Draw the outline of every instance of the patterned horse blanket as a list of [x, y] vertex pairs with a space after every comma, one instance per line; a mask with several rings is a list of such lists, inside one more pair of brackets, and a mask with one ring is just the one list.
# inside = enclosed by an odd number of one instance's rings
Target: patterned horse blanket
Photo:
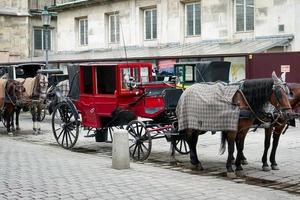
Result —
[[31, 97], [33, 93], [34, 88], [36, 79], [36, 77], [32, 78], [28, 78], [24, 79], [22, 78], [15, 79], [19, 82], [24, 82], [23, 85], [25, 89], [25, 93], [24, 96], [27, 97]]
[[7, 80], [8, 79], [2, 79], [1, 77], [0, 82], [0, 109], [2, 109], [4, 105], [5, 101], [5, 91]]
[[68, 79], [63, 81], [62, 81], [57, 84], [56, 87], [61, 91], [63, 96], [68, 96], [70, 88], [69, 85], [69, 81]]
[[237, 131], [238, 127], [238, 123], [240, 110], [238, 106], [232, 104], [232, 100], [234, 95], [237, 91], [239, 89], [239, 85], [225, 85], [219, 82], [211, 84], [203, 83], [198, 83], [193, 85], [184, 91], [178, 102], [176, 112], [178, 120], [179, 130], [190, 129], [205, 131]]

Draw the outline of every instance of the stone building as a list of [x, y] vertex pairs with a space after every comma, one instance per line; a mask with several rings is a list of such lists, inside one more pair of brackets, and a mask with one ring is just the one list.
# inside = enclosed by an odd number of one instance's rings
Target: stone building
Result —
[[[11, 62], [26, 58], [31, 58], [34, 56], [41, 56], [43, 52], [44, 44], [46, 42], [42, 42], [44, 38], [41, 19], [41, 10], [46, 6], [53, 6], [56, 0], [0, 0], [0, 62]], [[55, 17], [50, 28], [50, 36], [49, 40], [51, 51], [56, 49], [55, 37], [56, 26], [56, 22]]]
[[[51, 62], [56, 63], [79, 62], [101, 60], [147, 60], [153, 62], [154, 66], [162, 68], [178, 62], [201, 60], [227, 60], [232, 62], [232, 70], [240, 78], [244, 78], [245, 74], [246, 56], [251, 53], [296, 51], [300, 51], [300, 27], [298, 23], [300, 19], [300, 0], [112, 0], [56, 0], [52, 8], [57, 14], [57, 29], [54, 24], [52, 39], [54, 53], [49, 57]], [[26, 54], [31, 58], [23, 61], [44, 61], [43, 57], [31, 57], [37, 55], [31, 46]]]

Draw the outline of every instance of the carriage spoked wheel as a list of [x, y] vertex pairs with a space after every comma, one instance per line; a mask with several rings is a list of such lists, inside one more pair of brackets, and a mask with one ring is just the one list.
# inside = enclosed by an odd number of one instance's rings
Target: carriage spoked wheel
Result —
[[78, 119], [74, 116], [74, 114], [68, 104], [64, 102], [58, 104], [55, 108], [53, 112], [52, 119], [52, 127], [55, 139], [56, 139], [57, 143], [63, 147], [63, 148], [68, 149], [72, 148], [76, 143], [78, 139], [79, 133], [79, 123]]
[[190, 151], [188, 143], [182, 138], [181, 138], [177, 140], [176, 141], [175, 150], [179, 153], [185, 155], [190, 153]]
[[143, 122], [135, 120], [129, 123], [126, 129], [127, 131], [128, 129], [129, 137], [129, 146], [130, 156], [131, 156], [133, 160], [139, 161], [143, 161], [147, 159], [150, 154], [152, 145], [152, 141], [151, 134], [147, 131], [146, 126]]

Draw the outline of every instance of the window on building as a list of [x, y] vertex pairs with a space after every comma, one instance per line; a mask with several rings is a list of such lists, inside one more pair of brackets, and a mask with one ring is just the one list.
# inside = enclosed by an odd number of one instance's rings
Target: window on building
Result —
[[250, 31], [254, 30], [254, 0], [236, 0], [236, 30], [237, 32], [242, 31]]
[[110, 43], [118, 43], [120, 40], [120, 29], [119, 14], [112, 14], [114, 15], [109, 15], [109, 39]]
[[36, 28], [35, 27], [33, 36], [34, 38], [34, 49], [37, 50], [42, 50], [46, 49], [46, 45], [48, 44], [48, 50], [51, 50], [52, 47], [51, 42], [52, 35], [52, 31], [48, 29], [48, 43], [46, 43], [46, 30], [45, 30], [41, 28]]
[[148, 9], [144, 11], [144, 36], [145, 40], [152, 40], [157, 38], [157, 9], [155, 8], [153, 9]]
[[79, 28], [79, 44], [83, 46], [84, 45], [88, 45], [88, 19], [86, 18], [82, 18], [84, 19], [80, 19], [78, 20]]
[[187, 36], [191, 36], [200, 35], [201, 33], [201, 3], [199, 2], [196, 3], [186, 4], [186, 34]]

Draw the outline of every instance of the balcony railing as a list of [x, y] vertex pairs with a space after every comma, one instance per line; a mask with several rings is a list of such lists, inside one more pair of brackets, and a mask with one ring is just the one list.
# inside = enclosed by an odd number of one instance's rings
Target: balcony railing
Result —
[[44, 6], [50, 7], [56, 5], [57, 0], [29, 0], [29, 9], [32, 10], [43, 10]]

